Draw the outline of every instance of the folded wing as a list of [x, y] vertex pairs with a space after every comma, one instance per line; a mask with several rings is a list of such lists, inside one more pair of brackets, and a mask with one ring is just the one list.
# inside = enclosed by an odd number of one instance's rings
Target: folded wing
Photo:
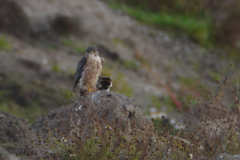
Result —
[[73, 92], [75, 90], [76, 86], [79, 82], [82, 77], [83, 71], [84, 73], [84, 67], [87, 62], [87, 58], [84, 56], [78, 63], [76, 71], [77, 72], [73, 75], [75, 75], [75, 82], [73, 88]]

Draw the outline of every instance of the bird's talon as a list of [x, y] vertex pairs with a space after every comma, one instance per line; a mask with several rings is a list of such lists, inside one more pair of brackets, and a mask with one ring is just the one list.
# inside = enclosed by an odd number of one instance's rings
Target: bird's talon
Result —
[[91, 89], [89, 86], [88, 88], [88, 92], [93, 92], [99, 90], [97, 89]]
[[89, 86], [88, 88], [88, 92], [91, 92], [92, 90]]

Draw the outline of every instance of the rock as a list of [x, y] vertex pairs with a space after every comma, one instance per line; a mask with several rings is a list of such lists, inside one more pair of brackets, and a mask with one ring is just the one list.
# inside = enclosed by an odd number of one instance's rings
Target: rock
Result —
[[230, 155], [226, 153], [222, 153], [220, 154], [216, 157], [212, 159], [215, 160], [239, 160], [240, 158], [240, 154], [236, 155]]
[[0, 0], [0, 11], [1, 9], [0, 15], [1, 19], [0, 20], [0, 31], [6, 32], [10, 34], [12, 34], [17, 37], [22, 38], [29, 36], [30, 30], [29, 20], [26, 14], [20, 5], [19, 5], [13, 1], [7, 0]]
[[[38, 137], [30, 130], [29, 129], [29, 125], [28, 120], [12, 115], [6, 112], [0, 111], [0, 159], [7, 160], [17, 160], [21, 158], [18, 157], [14, 155], [22, 155], [26, 156], [27, 155], [29, 159], [41, 159], [39, 158], [49, 159], [52, 152], [50, 149], [46, 148], [42, 148], [36, 145], [39, 141]], [[28, 158], [22, 158], [20, 159], [23, 160]]]
[[5, 118], [4, 114], [0, 114], [0, 120], [3, 120]]
[[29, 135], [28, 128], [27, 130], [28, 122], [28, 121], [24, 119], [10, 114], [6, 112], [0, 111], [0, 159], [12, 160], [19, 159], [18, 157], [14, 156], [14, 154], [21, 153], [19, 154], [23, 153], [20, 151], [27, 142], [27, 138]]
[[0, 111], [0, 143], [13, 143], [20, 142], [26, 138], [28, 132], [27, 129], [28, 121], [24, 119], [10, 114], [6, 112]]
[[[37, 121], [30, 126], [36, 133], [44, 138], [48, 138], [48, 131], [58, 130], [58, 135], [63, 132], [62, 137], [66, 137], [70, 134], [76, 132], [76, 128], [84, 128], [84, 126], [92, 126], [93, 124], [100, 123], [101, 127], [105, 127], [108, 126], [113, 129], [117, 125], [121, 130], [121, 131], [127, 139], [131, 138], [131, 133], [133, 130], [133, 125], [137, 126], [136, 127], [136, 133], [140, 134], [142, 129], [147, 130], [149, 135], [153, 135], [153, 127], [151, 121], [145, 116], [144, 116], [134, 100], [121, 94], [113, 92], [102, 91], [92, 92], [89, 97], [82, 98], [75, 102], [69, 105], [53, 111], [46, 117], [41, 117], [36, 120]], [[85, 134], [91, 134], [91, 131], [85, 127]]]
[[[139, 140], [146, 140], [146, 136], [157, 137], [154, 133], [152, 123], [147, 117], [143, 115], [141, 111], [138, 107], [134, 99], [125, 96], [114, 92], [101, 91], [91, 92], [89, 96], [85, 97], [81, 97], [76, 101], [69, 105], [54, 110], [46, 117], [40, 117], [29, 127], [28, 120], [18, 117], [2, 111], [0, 111], [0, 159], [13, 160], [21, 159], [14, 155], [21, 155], [30, 159], [38, 159], [42, 158], [45, 160], [54, 159], [55, 155], [51, 148], [46, 145], [46, 140], [51, 140], [55, 144], [54, 137], [58, 137], [57, 141], [63, 137], [70, 138], [68, 137], [82, 138], [84, 141], [86, 136], [90, 136], [93, 131], [91, 127], [98, 125], [101, 129], [117, 130], [119, 135], [123, 136], [127, 139], [133, 138], [133, 136], [138, 137]], [[146, 133], [142, 132], [144, 129]], [[49, 137], [50, 134], [54, 136]]]
[[11, 154], [5, 150], [0, 146], [0, 159], [3, 160], [20, 160], [20, 158], [12, 154]]

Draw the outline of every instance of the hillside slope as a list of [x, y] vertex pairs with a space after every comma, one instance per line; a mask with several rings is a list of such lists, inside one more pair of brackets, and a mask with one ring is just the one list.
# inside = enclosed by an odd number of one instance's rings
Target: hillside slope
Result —
[[[183, 107], [182, 100], [189, 102], [195, 97], [201, 95], [196, 89], [201, 84], [203, 88], [215, 87], [210, 83], [213, 79], [220, 79], [218, 74], [213, 71], [216, 69], [224, 68], [224, 72], [228, 73], [230, 78], [235, 79], [234, 72], [229, 72], [229, 64], [233, 63], [234, 69], [239, 71], [239, 64], [221, 58], [216, 55], [209, 54], [208, 51], [192, 42], [186, 38], [174, 38], [163, 32], [139, 23], [120, 11], [115, 11], [108, 8], [103, 2], [95, 0], [86, 1], [82, 0], [53, 0], [50, 2], [46, 0], [39, 1], [35, 0], [15, 0], [11, 1], [0, 1], [0, 5], [5, 9], [0, 13], [1, 35], [0, 61], [1, 91], [1, 110], [11, 111], [31, 119], [37, 117], [32, 113], [41, 114], [53, 108], [77, 98], [79, 94], [71, 93], [71, 91], [74, 80], [73, 74], [78, 61], [83, 55], [85, 48], [91, 45], [97, 45], [101, 54], [106, 60], [102, 75], [113, 76], [113, 86], [112, 90], [125, 94], [134, 98], [138, 101], [140, 107], [146, 111], [151, 107], [155, 107], [160, 111], [171, 111]], [[24, 112], [21, 108], [25, 108]]]

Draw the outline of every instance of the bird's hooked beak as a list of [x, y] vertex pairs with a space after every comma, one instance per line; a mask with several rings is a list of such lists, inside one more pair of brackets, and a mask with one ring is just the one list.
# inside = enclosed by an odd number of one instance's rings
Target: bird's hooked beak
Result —
[[90, 55], [91, 54], [95, 56], [97, 56], [97, 52], [95, 51], [90, 51]]

